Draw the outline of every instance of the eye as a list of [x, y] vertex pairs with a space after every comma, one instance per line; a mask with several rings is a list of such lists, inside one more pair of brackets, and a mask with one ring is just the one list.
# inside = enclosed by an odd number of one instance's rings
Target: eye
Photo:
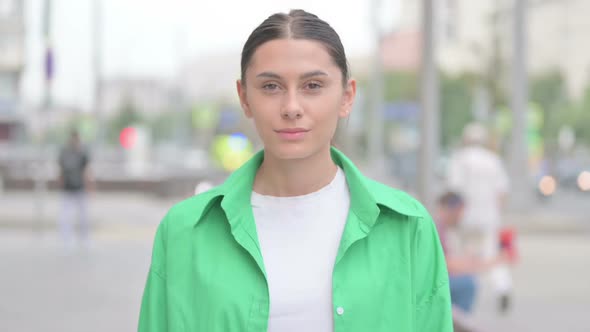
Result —
[[311, 90], [316, 90], [321, 88], [323, 86], [320, 83], [316, 82], [308, 82], [307, 84], [306, 82], [305, 88]]
[[275, 91], [279, 89], [279, 85], [275, 83], [265, 83], [262, 87], [263, 90], [270, 91]]

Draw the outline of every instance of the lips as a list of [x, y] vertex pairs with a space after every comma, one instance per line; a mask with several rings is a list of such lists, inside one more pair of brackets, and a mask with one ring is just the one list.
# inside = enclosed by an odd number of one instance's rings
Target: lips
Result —
[[280, 138], [281, 138], [288, 141], [295, 141], [303, 139], [306, 135], [309, 130], [302, 128], [283, 128], [285, 129], [276, 130], [276, 131]]
[[283, 133], [292, 134], [296, 133], [307, 132], [308, 130], [301, 128], [287, 128], [283, 129], [277, 130], [278, 133]]

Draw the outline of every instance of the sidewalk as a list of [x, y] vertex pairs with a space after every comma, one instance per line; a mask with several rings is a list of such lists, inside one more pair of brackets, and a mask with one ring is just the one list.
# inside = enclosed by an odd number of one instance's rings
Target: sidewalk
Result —
[[[88, 195], [88, 211], [91, 227], [96, 228], [124, 226], [143, 227], [153, 227], [157, 225], [171, 207], [182, 199], [163, 199], [135, 193], [108, 193], [99, 192]], [[55, 228], [60, 210], [60, 194], [56, 192], [48, 192], [42, 197], [37, 196], [35, 192], [21, 191], [17, 192], [5, 192], [0, 195], [0, 228]]]
[[[111, 193], [97, 192], [89, 196], [89, 216], [92, 227], [101, 229], [134, 228], [156, 227], [171, 206], [183, 198], [169, 198], [165, 199], [134, 193]], [[60, 198], [58, 192], [48, 192], [42, 200], [38, 198], [34, 192], [18, 191], [20, 192], [5, 192], [0, 195], [0, 228], [55, 228], [60, 208]], [[575, 207], [564, 208], [555, 204], [533, 209], [533, 213], [521, 214], [513, 213], [505, 216], [505, 224], [516, 226], [520, 232], [549, 232], [553, 233], [590, 232], [590, 216], [581, 213], [578, 202]]]

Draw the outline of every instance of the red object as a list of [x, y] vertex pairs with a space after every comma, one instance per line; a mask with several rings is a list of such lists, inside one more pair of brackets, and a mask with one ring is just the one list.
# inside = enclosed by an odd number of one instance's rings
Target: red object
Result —
[[500, 239], [500, 245], [501, 249], [505, 250], [508, 255], [509, 259], [514, 263], [518, 258], [518, 253], [516, 243], [516, 230], [511, 227], [506, 227], [501, 230], [499, 235]]
[[133, 127], [125, 127], [121, 132], [119, 138], [120, 143], [123, 148], [128, 150], [133, 148], [135, 145], [137, 138], [137, 133], [135, 128]]

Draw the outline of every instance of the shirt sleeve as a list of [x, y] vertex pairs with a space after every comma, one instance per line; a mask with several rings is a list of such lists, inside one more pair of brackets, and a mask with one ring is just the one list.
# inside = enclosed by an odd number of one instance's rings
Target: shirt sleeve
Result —
[[453, 332], [452, 315], [450, 293], [447, 268], [444, 255], [434, 223], [429, 214], [425, 211], [426, 215], [420, 219], [417, 227], [414, 244], [414, 277], [415, 301], [416, 305], [415, 312], [415, 332], [427, 331], [448, 332]]
[[166, 218], [164, 218], [156, 233], [153, 247], [152, 260], [143, 295], [139, 318], [138, 332], [164, 332], [168, 330], [166, 279]]

